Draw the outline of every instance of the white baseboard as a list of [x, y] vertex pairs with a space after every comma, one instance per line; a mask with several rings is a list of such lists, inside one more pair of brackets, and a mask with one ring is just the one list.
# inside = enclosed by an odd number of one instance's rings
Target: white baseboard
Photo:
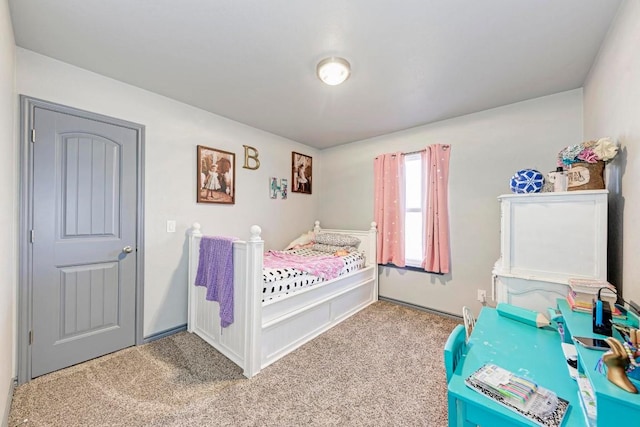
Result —
[[8, 427], [8, 422], [14, 391], [17, 384], [17, 379], [12, 377], [10, 384], [8, 395], [6, 399], [6, 404], [4, 412], [0, 421], [0, 427]]

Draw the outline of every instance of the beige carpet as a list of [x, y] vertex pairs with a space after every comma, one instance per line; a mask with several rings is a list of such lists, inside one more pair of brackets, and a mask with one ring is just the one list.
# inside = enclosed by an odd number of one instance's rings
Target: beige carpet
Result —
[[250, 380], [243, 377], [239, 368], [195, 335], [184, 332], [141, 346], [128, 349], [38, 378], [15, 389], [8, 427], [60, 426], [352, 426], [447, 426], [446, 386], [442, 352], [447, 337], [457, 321], [386, 302], [377, 302], [269, 367]]

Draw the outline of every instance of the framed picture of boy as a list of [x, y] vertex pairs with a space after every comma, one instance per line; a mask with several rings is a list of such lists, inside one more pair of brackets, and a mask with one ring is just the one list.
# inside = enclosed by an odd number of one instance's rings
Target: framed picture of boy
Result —
[[312, 157], [302, 154], [296, 152], [292, 152], [292, 184], [291, 191], [301, 193], [312, 194]]
[[208, 147], [197, 145], [197, 203], [212, 203], [235, 204], [235, 154], [233, 153]]

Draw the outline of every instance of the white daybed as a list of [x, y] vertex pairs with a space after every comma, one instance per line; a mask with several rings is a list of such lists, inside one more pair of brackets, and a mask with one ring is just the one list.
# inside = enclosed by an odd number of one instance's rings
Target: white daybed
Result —
[[189, 264], [188, 287], [189, 298], [188, 315], [188, 331], [195, 333], [243, 369], [243, 373], [248, 379], [270, 364], [374, 302], [378, 300], [378, 277], [376, 259], [377, 232], [375, 223], [371, 223], [371, 228], [365, 231], [349, 230], [322, 230], [316, 220], [314, 229], [315, 233], [336, 233], [354, 236], [361, 240], [359, 251], [364, 253], [366, 260], [363, 268], [278, 298], [262, 302], [264, 241], [260, 238], [261, 228], [255, 225], [250, 228], [251, 235], [248, 241], [237, 241], [233, 242], [234, 276], [234, 322], [226, 328], [220, 327], [219, 303], [205, 300], [206, 287], [194, 286], [198, 265], [200, 239], [203, 235], [197, 222], [189, 232]]

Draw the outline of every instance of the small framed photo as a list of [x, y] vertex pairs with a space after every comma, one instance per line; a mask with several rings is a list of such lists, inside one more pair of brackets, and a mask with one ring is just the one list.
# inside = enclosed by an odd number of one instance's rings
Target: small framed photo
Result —
[[301, 193], [312, 194], [312, 157], [300, 153], [292, 152], [292, 184], [291, 191]]
[[273, 199], [277, 199], [278, 192], [280, 191], [280, 187], [279, 180], [277, 177], [271, 177], [269, 178], [270, 186], [270, 198]]
[[235, 204], [235, 154], [233, 153], [208, 147], [197, 145], [197, 203], [212, 203]]

